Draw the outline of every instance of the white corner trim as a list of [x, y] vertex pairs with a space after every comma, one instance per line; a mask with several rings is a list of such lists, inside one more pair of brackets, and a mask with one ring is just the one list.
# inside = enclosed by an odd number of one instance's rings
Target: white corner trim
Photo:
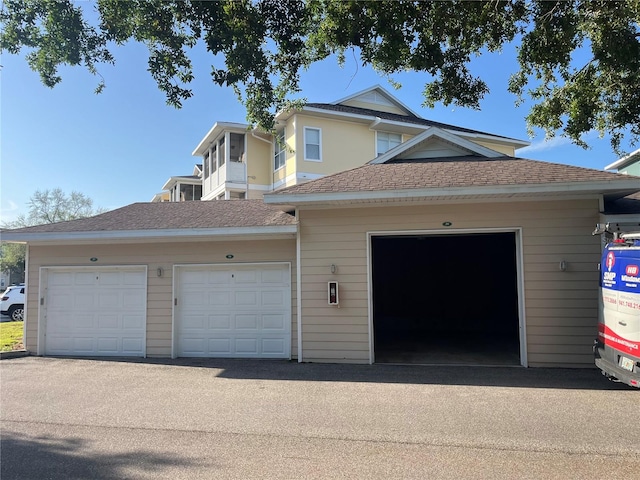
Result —
[[[303, 325], [302, 318], [302, 286], [301, 277], [302, 273], [301, 264], [301, 242], [300, 231], [298, 230], [296, 237], [296, 287], [297, 333], [297, 349], [298, 363], [303, 363], [303, 351], [302, 326]], [[295, 213], [296, 220], [299, 221], [299, 209], [296, 208]]]

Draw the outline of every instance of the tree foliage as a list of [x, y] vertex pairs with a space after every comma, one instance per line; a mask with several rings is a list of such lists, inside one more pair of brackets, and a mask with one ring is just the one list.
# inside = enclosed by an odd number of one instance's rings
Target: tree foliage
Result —
[[[18, 228], [36, 225], [47, 224], [87, 217], [104, 212], [102, 208], [94, 208], [92, 199], [77, 191], [73, 191], [67, 195], [60, 188], [49, 190], [36, 190], [28, 202], [28, 213], [19, 215], [14, 221], [4, 223], [2, 228]], [[24, 275], [26, 248], [24, 244], [12, 244], [3, 242], [0, 246], [0, 269], [11, 273], [12, 278], [17, 275], [24, 280]]]
[[[249, 121], [269, 131], [273, 125], [273, 113], [300, 104], [290, 101], [299, 91], [300, 72], [311, 64], [336, 54], [339, 60], [352, 49], [362, 62], [388, 77], [404, 71], [425, 72], [424, 105], [431, 106], [439, 102], [478, 109], [489, 90], [486, 81], [472, 74], [471, 61], [476, 55], [488, 55], [510, 46], [518, 49], [518, 70], [512, 73], [509, 89], [519, 102], [530, 98], [534, 103], [526, 119], [530, 128], [542, 127], [548, 136], [563, 134], [584, 147], [583, 134], [592, 130], [611, 135], [613, 148], [617, 149], [625, 137], [634, 145], [640, 137], [640, 0], [486, 1], [482, 2], [450, 1], [223, 0], [217, 1], [140, 0], [96, 0], [99, 25], [88, 24], [83, 11], [69, 0], [6, 0], [1, 14], [0, 49], [16, 54], [25, 46], [30, 67], [39, 73], [45, 85], [53, 86], [61, 81], [56, 69], [61, 65], [82, 65], [97, 74], [97, 64], [115, 61], [108, 48], [131, 41], [144, 43], [149, 49], [148, 69], [171, 105], [178, 107], [193, 94], [188, 85], [193, 79], [192, 48], [201, 41], [212, 55], [211, 77], [216, 84], [232, 86], [246, 107]], [[577, 64], [578, 52], [590, 52], [587, 63]]]

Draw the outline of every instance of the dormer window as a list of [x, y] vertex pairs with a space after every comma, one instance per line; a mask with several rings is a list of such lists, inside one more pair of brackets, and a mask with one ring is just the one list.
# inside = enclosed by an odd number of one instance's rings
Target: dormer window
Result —
[[383, 132], [376, 132], [376, 152], [377, 156], [381, 155], [402, 143], [402, 135], [397, 133]]
[[274, 152], [274, 171], [284, 167], [286, 160], [285, 129], [278, 133], [275, 139]]

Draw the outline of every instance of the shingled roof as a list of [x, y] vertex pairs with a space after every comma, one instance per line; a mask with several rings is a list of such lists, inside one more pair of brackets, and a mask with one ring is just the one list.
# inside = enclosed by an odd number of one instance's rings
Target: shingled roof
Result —
[[296, 221], [294, 217], [270, 205], [266, 205], [260, 200], [219, 200], [214, 201], [165, 202], [149, 203], [136, 203], [91, 217], [63, 222], [2, 231], [3, 240], [27, 235], [44, 233], [53, 234], [88, 232], [150, 232], [191, 230], [234, 229], [252, 228], [256, 229], [274, 227], [295, 227]]
[[411, 115], [404, 115], [357, 107], [348, 106], [339, 104], [317, 103], [307, 103], [304, 107], [316, 108], [331, 111], [381, 118], [387, 120], [406, 123], [428, 127], [435, 127], [455, 131], [479, 135], [483, 135], [511, 140], [511, 138], [462, 127], [457, 126], [434, 121]]
[[367, 192], [386, 194], [401, 191], [410, 196], [413, 190], [441, 196], [478, 194], [507, 187], [511, 196], [519, 191], [532, 193], [536, 190], [551, 189], [559, 193], [593, 188], [605, 190], [609, 193], [618, 190], [627, 194], [640, 189], [640, 178], [581, 167], [510, 157], [487, 158], [478, 156], [464, 156], [433, 159], [391, 161], [383, 164], [369, 164], [312, 181], [279, 190], [264, 197], [268, 203], [286, 203], [295, 200], [305, 201], [303, 197], [331, 197], [360, 195]]

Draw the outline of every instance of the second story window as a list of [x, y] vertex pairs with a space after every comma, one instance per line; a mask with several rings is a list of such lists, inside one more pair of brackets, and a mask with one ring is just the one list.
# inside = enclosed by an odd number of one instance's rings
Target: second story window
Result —
[[321, 130], [317, 128], [304, 127], [304, 159], [312, 161], [321, 161]]
[[274, 171], [285, 166], [286, 158], [285, 132], [284, 129], [278, 133], [275, 139], [274, 152]]
[[388, 151], [402, 143], [402, 136], [401, 134], [385, 132], [377, 132], [376, 136], [377, 138], [376, 149], [377, 147], [377, 152], [376, 152], [378, 156]]
[[203, 177], [208, 179], [209, 175], [209, 151], [206, 151], [203, 157]]

